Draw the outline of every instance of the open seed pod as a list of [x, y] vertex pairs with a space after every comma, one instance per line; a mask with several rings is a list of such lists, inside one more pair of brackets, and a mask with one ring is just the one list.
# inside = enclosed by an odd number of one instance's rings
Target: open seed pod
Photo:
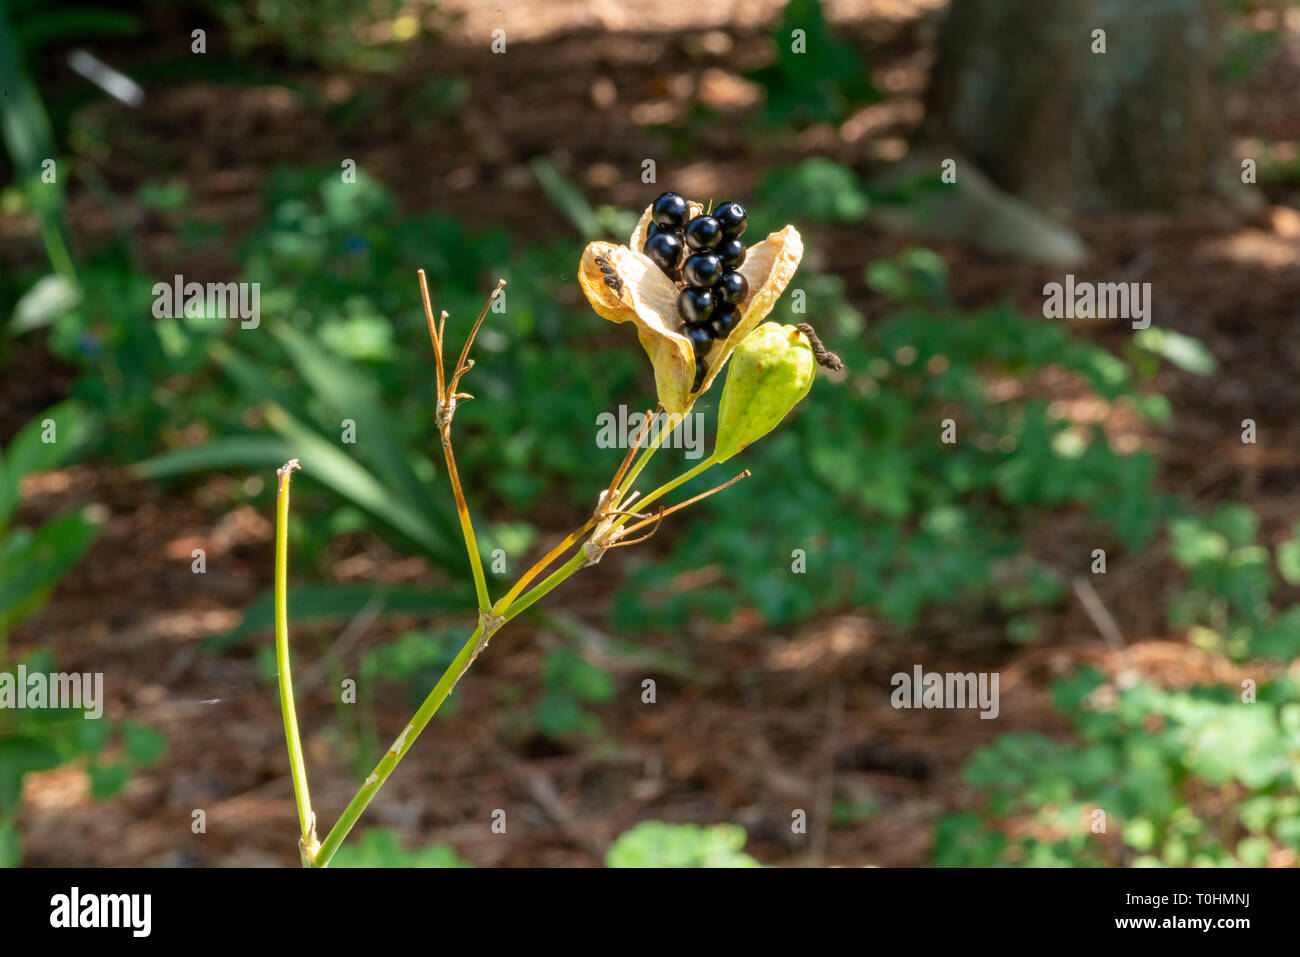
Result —
[[[738, 344], [769, 314], [801, 262], [803, 247], [798, 230], [789, 225], [750, 247], [738, 271], [747, 279], [749, 292], [737, 307], [740, 320], [725, 338], [714, 341], [704, 356], [707, 370], [699, 389], [692, 391], [695, 374], [695, 353], [677, 311], [678, 287], [641, 251], [651, 222], [651, 207], [645, 209], [626, 247], [598, 241], [586, 246], [579, 269], [579, 283], [596, 313], [614, 322], [632, 322], [637, 326], [638, 337], [653, 365], [658, 399], [669, 414], [685, 414], [698, 396], [707, 390]], [[704, 207], [690, 202], [691, 217], [699, 214]]]

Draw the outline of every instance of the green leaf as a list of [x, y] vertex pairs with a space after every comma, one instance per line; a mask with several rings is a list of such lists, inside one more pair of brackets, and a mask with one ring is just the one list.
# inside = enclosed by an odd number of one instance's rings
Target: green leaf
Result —
[[68, 238], [63, 216], [64, 205], [61, 185], [39, 183], [43, 162], [56, 156], [52, 127], [38, 88], [25, 68], [23, 52], [19, 48], [17, 32], [12, 26], [8, 3], [0, 3], [0, 88], [4, 95], [4, 107], [0, 111], [0, 131], [14, 171], [14, 180], [21, 186], [28, 186], [27, 197], [40, 222], [40, 230], [47, 254], [55, 271], [75, 282], [75, 271], [68, 254]]
[[458, 535], [458, 526], [443, 499], [435, 498], [427, 484], [421, 481], [410, 464], [412, 456], [398, 443], [399, 428], [391, 415], [383, 406], [372, 384], [349, 363], [328, 353], [307, 336], [287, 324], [279, 323], [273, 326], [273, 332], [285, 348], [303, 379], [321, 401], [342, 417], [350, 418], [356, 422], [357, 443], [354, 448], [366, 457], [376, 472], [396, 487], [409, 506], [435, 519], [444, 535]]
[[805, 160], [792, 169], [775, 170], [767, 175], [759, 186], [759, 195], [763, 202], [763, 213], [781, 222], [804, 222], [810, 219], [820, 222], [854, 222], [862, 219], [869, 212], [870, 202], [857, 175], [852, 168], [823, 157], [813, 157]]
[[209, 351], [214, 360], [221, 365], [226, 374], [247, 394], [250, 406], [262, 402], [271, 402], [281, 407], [296, 418], [306, 422], [310, 419], [305, 407], [299, 400], [298, 394], [273, 382], [258, 364], [221, 341], [215, 340], [210, 344]]
[[29, 536], [24, 535], [22, 547], [13, 550], [8, 546], [15, 537], [12, 533], [0, 546], [0, 631], [10, 628], [36, 611], [47, 600], [49, 590], [86, 552], [99, 534], [100, 526], [88, 518], [84, 510], [66, 515], [51, 521]]
[[[781, 20], [771, 34], [776, 46], [775, 63], [748, 76], [766, 88], [764, 116], [769, 123], [802, 126], [821, 121], [842, 122], [854, 108], [878, 98], [869, 74], [853, 46], [837, 39], [833, 34], [818, 0], [789, 0], [784, 9]], [[798, 29], [806, 48], [796, 50], [792, 41]]]
[[81, 288], [70, 279], [54, 272], [40, 278], [16, 303], [9, 324], [10, 334], [17, 335], [47, 326], [76, 306], [81, 300]]
[[16, 810], [21, 796], [22, 780], [25, 773], [49, 770], [61, 764], [59, 754], [50, 744], [38, 738], [24, 735], [10, 735], [0, 738], [0, 816], [13, 814]]
[[[273, 383], [252, 363], [220, 342], [213, 345], [212, 354], [234, 380], [257, 399], [261, 399], [268, 424], [285, 439], [303, 466], [303, 475], [317, 481], [412, 540], [445, 567], [459, 570], [464, 564], [463, 550], [455, 543], [460, 541], [459, 525], [443, 506], [434, 504], [426, 488], [418, 499], [409, 498], [398, 489], [385, 485], [374, 474], [307, 423], [307, 419], [289, 393]], [[392, 466], [402, 486], [412, 492], [419, 483], [395, 446], [374, 400], [363, 395], [364, 387], [353, 382], [341, 386], [357, 405], [358, 414], [377, 426], [373, 451], [377, 460]], [[321, 386], [327, 389], [330, 371], [325, 364], [308, 361], [303, 370], [310, 368]], [[320, 358], [309, 346], [301, 352]]]
[[601, 724], [597, 718], [583, 710], [581, 702], [571, 694], [561, 690], [547, 690], [542, 696], [537, 709], [537, 725], [540, 731], [548, 737], [559, 738], [578, 734], [596, 736], [601, 732]]
[[180, 449], [162, 454], [138, 464], [135, 468], [142, 475], [152, 478], [165, 478], [195, 472], [223, 471], [234, 468], [268, 469], [277, 468], [293, 457], [292, 447], [281, 437], [264, 435], [239, 435], [214, 439], [202, 445]]
[[125, 787], [129, 780], [129, 771], [124, 764], [101, 765], [92, 761], [87, 768], [91, 784], [90, 791], [92, 797], [98, 800], [104, 800], [114, 797]]
[[137, 197], [140, 203], [147, 208], [167, 212], [177, 211], [186, 207], [192, 201], [188, 185], [182, 180], [172, 180], [167, 182], [144, 182], [137, 191]]
[[22, 846], [16, 823], [12, 817], [0, 814], [0, 869], [15, 868], [21, 863], [22, 851]]
[[559, 649], [548, 653], [543, 666], [543, 681], [547, 686], [566, 690], [582, 701], [601, 703], [611, 700], [614, 694], [613, 680], [606, 670], [588, 662], [579, 655], [566, 649]]
[[1237, 846], [1237, 857], [1242, 864], [1249, 867], [1261, 867], [1265, 866], [1272, 848], [1272, 843], [1268, 838], [1261, 836], [1253, 836], [1241, 839]]
[[976, 813], [968, 811], [945, 814], [937, 823], [935, 829], [934, 854], [937, 865], [943, 867], [987, 867], [999, 863], [1005, 851], [1006, 836], [1003, 832], [987, 827]]
[[607, 852], [605, 863], [610, 868], [649, 867], [696, 868], [749, 868], [762, 866], [757, 861], [742, 851], [747, 836], [743, 828], [731, 825], [701, 827], [692, 824], [676, 825], [655, 821], [645, 821], [619, 836]]
[[31, 9], [23, 12], [15, 28], [18, 39], [27, 54], [32, 55], [42, 47], [56, 43], [83, 42], [92, 37], [117, 36], [133, 36], [141, 32], [140, 18], [128, 13], [86, 5], [74, 6], [62, 6], [51, 9]]
[[9, 157], [20, 179], [24, 179], [40, 171], [40, 164], [43, 159], [54, 156], [53, 135], [48, 116], [36, 86], [24, 67], [22, 52], [17, 44], [18, 34], [11, 24], [6, 4], [0, 4], [0, 86], [5, 92], [5, 108], [0, 113], [0, 130], [3, 134]]
[[1300, 851], [1300, 817], [1289, 817], [1278, 820], [1275, 830], [1276, 837], [1282, 844]]
[[1210, 526], [1225, 536], [1233, 546], [1240, 547], [1255, 543], [1259, 532], [1259, 519], [1248, 505], [1240, 503], [1232, 503], [1219, 508], [1209, 516], [1207, 521]]
[[339, 848], [329, 865], [333, 868], [459, 868], [472, 866], [460, 858], [450, 844], [441, 843], [409, 851], [404, 848], [395, 830], [383, 827], [369, 828], [358, 841], [345, 844]]
[[865, 277], [868, 285], [875, 290], [899, 302], [940, 302], [946, 295], [948, 284], [947, 266], [943, 259], [931, 251], [923, 248], [913, 247], [905, 250], [893, 259], [872, 261], [865, 269]]
[[144, 767], [151, 767], [166, 753], [168, 746], [166, 739], [158, 732], [148, 726], [128, 720], [123, 727], [123, 746], [128, 756], [137, 764]]
[[266, 405], [263, 409], [267, 422], [289, 442], [302, 466], [302, 476], [319, 482], [353, 504], [376, 517], [420, 546], [430, 556], [448, 568], [459, 568], [464, 561], [464, 554], [453, 547], [448, 539], [425, 518], [425, 513], [397, 495], [371, 472], [332, 442], [300, 422], [276, 405]]
[[1296, 523], [1292, 530], [1293, 537], [1277, 546], [1276, 553], [1279, 574], [1289, 585], [1300, 585], [1300, 523]]
[[578, 231], [586, 242], [601, 239], [604, 235], [599, 219], [580, 190], [566, 178], [546, 156], [537, 156], [530, 163], [534, 174], [547, 197]]
[[1196, 374], [1206, 376], [1214, 374], [1218, 369], [1217, 361], [1204, 344], [1195, 338], [1167, 329], [1149, 327], [1134, 332], [1134, 342], [1138, 347], [1162, 357], [1177, 367]]
[[[288, 602], [290, 622], [295, 626], [347, 623], [373, 600], [378, 600], [381, 613], [426, 617], [459, 609], [471, 610], [475, 598], [463, 584], [438, 591], [410, 586], [389, 586], [362, 584], [308, 584], [291, 587]], [[215, 654], [237, 645], [250, 636], [268, 631], [274, 626], [274, 594], [268, 591], [249, 605], [240, 624], [228, 632], [205, 639], [201, 647], [205, 654]]]
[[1141, 852], [1149, 851], [1155, 846], [1156, 832], [1155, 822], [1148, 818], [1138, 818], [1127, 823], [1123, 829], [1123, 837], [1124, 843]]
[[18, 504], [20, 484], [25, 476], [54, 469], [66, 461], [86, 439], [90, 431], [91, 419], [85, 408], [77, 402], [69, 400], [49, 408], [25, 424], [0, 455], [0, 531], [4, 528]]

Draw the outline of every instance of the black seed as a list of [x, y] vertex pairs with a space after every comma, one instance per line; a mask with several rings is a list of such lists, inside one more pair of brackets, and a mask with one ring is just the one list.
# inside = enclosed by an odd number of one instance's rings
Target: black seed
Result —
[[725, 339], [740, 321], [739, 312], [735, 306], [723, 304], [717, 307], [713, 313], [709, 322], [710, 331], [715, 339]]
[[708, 367], [707, 363], [703, 357], [697, 357], [695, 365], [695, 376], [691, 391], [694, 392], [699, 390], [708, 371]]
[[647, 228], [646, 236], [647, 240], [661, 231], [658, 225], [652, 221]]
[[716, 305], [714, 297], [709, 290], [688, 286], [679, 295], [677, 306], [679, 315], [684, 321], [698, 323], [703, 322], [709, 318]]
[[689, 207], [685, 199], [679, 195], [671, 192], [665, 192], [656, 199], [652, 206], [652, 221], [664, 229], [671, 229], [680, 228], [685, 222], [689, 213]]
[[707, 353], [712, 344], [713, 338], [708, 322], [704, 324], [687, 324], [684, 328], [683, 332], [691, 341], [696, 357], [701, 357]]
[[680, 263], [683, 252], [683, 245], [681, 241], [673, 232], [661, 232], [647, 239], [643, 247], [643, 252], [657, 266], [666, 273], [675, 269]]
[[714, 217], [706, 215], [699, 215], [686, 224], [683, 232], [687, 245], [693, 249], [699, 251], [711, 249], [722, 239], [722, 227]]
[[718, 207], [713, 213], [713, 217], [717, 219], [726, 238], [736, 238], [743, 234], [747, 226], [747, 213], [743, 206], [734, 202], [727, 202]]
[[682, 266], [682, 275], [688, 284], [701, 287], [711, 287], [718, 281], [723, 272], [723, 265], [721, 259], [713, 253], [697, 253], [687, 257]]
[[731, 238], [724, 238], [714, 250], [721, 260], [724, 266], [733, 269], [743, 264], [747, 254], [746, 247], [739, 239]]
[[748, 282], [743, 274], [733, 271], [723, 272], [715, 289], [715, 295], [721, 302], [734, 305], [742, 302], [748, 293]]

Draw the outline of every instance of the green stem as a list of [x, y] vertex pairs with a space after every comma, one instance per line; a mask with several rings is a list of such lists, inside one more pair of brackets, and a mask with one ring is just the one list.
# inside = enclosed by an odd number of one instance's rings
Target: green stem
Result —
[[461, 485], [451, 445], [450, 430], [450, 421], [442, 427], [442, 440], [448, 472], [456, 503], [459, 518], [474, 580], [480, 615], [491, 613], [492, 604], [486, 583], [481, 555], [479, 551], [467, 503]]
[[493, 615], [502, 615], [514, 602], [518, 596], [537, 574], [544, 570], [557, 558], [580, 540], [598, 522], [594, 516], [585, 523], [567, 536], [550, 552], [525, 572], [502, 598], [497, 601], [492, 610]]
[[[430, 721], [456, 684], [469, 668], [486, 645], [482, 639], [483, 621], [481, 616], [479, 624], [402, 732], [349, 803], [322, 843], [312, 863], [314, 867], [326, 867], [341, 844], [375, 795]], [[510, 621], [553, 590], [587, 564], [587, 554], [580, 547], [566, 563], [500, 613], [504, 623]], [[715, 457], [711, 456], [672, 481], [651, 492], [638, 506], [654, 501], [688, 481], [715, 463]], [[646, 459], [656, 446], [652, 446], [641, 456]], [[467, 544], [472, 542], [471, 531], [467, 536]], [[616, 524], [621, 524], [627, 517], [620, 517]]]
[[288, 548], [288, 523], [291, 475], [298, 466], [297, 460], [292, 460], [279, 470], [279, 487], [276, 516], [275, 609], [276, 659], [283, 721], [302, 836], [301, 848], [305, 863], [310, 860], [315, 850], [315, 826], [308, 788], [305, 764], [296, 715], [290, 663], [287, 604]]
[[502, 615], [506, 622], [510, 621], [547, 594], [586, 564], [587, 558], [585, 551], [579, 548], [569, 560], [546, 579], [512, 604]]
[[489, 613], [492, 607], [492, 601], [488, 591], [482, 559], [468, 511], [461, 511], [461, 522], [463, 535], [470, 561], [480, 613]]
[[[486, 644], [481, 640], [482, 628], [481, 623], [471, 635], [418, 710], [354, 796], [326, 837], [311, 864], [315, 867], [326, 867], [356, 822], [397, 765], [405, 755], [459, 680], [468, 669]], [[512, 619], [580, 569], [585, 562], [585, 555], [580, 549], [568, 562], [504, 612], [505, 621]]]
[[[646, 506], [681, 486], [712, 466], [718, 461], [715, 453], [669, 482], [652, 491], [642, 498], [635, 501], [633, 505], [637, 511], [644, 512]], [[630, 516], [620, 516], [613, 526], [617, 528], [626, 523]]]
[[661, 446], [665, 438], [662, 432], [652, 443], [647, 445], [640, 453], [617, 490], [619, 500], [625, 495], [653, 455]]
[[617, 490], [620, 501], [631, 487], [655, 452], [659, 449], [676, 428], [681, 425], [687, 415], [691, 414], [689, 409], [679, 417], [675, 418], [669, 417], [671, 424], [667, 429], [660, 429], [652, 442], [646, 446], [639, 455]]
[[354, 796], [326, 837], [312, 863], [312, 867], [326, 867], [347, 835], [392, 771], [405, 755], [486, 643], [481, 641], [482, 629], [481, 624], [471, 635], [447, 669], [398, 737]]
[[[503, 614], [505, 621], [510, 621], [547, 594], [586, 564], [587, 557], [585, 551], [580, 548], [567, 562], [541, 583], [509, 606]], [[701, 473], [716, 463], [716, 456], [712, 455], [675, 479], [656, 489], [634, 503], [638, 510], [643, 510], [644, 506], [667, 494]], [[618, 528], [629, 520], [629, 516], [619, 516], [610, 527]]]

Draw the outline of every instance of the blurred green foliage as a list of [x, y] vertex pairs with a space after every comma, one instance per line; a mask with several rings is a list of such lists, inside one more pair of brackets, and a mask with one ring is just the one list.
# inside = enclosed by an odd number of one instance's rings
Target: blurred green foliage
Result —
[[[166, 740], [155, 730], [139, 722], [115, 722], [106, 717], [86, 719], [81, 708], [44, 708], [8, 711], [0, 726], [0, 867], [15, 867], [21, 862], [22, 848], [16, 821], [25, 775], [49, 770], [78, 761], [89, 776], [91, 797], [99, 801], [115, 797], [129, 782], [132, 773], [154, 766], [168, 750]], [[22, 659], [28, 675], [58, 673], [51, 655], [43, 649]], [[7, 672], [17, 676], [16, 668]]]
[[41, 54], [46, 44], [71, 37], [82, 38], [133, 32], [135, 19], [126, 14], [27, 0], [7, 0], [0, 4], [0, 86], [4, 93], [4, 107], [0, 114], [0, 132], [13, 173], [13, 183], [6, 195], [6, 206], [16, 205], [35, 214], [53, 274], [69, 287], [75, 288], [75, 276], [64, 218], [64, 187], [69, 172], [65, 164], [61, 176], [54, 131], [43, 97], [28, 70], [28, 62]]
[[731, 825], [717, 825], [706, 827], [691, 824], [677, 825], [648, 820], [639, 824], [620, 836], [608, 850], [605, 863], [610, 868], [746, 868], [762, 866], [742, 850], [748, 837], [742, 827]]
[[[742, 851], [747, 838], [743, 828], [727, 825], [704, 827], [693, 825], [674, 825], [652, 821], [639, 824], [619, 837], [608, 850], [605, 862], [611, 868], [703, 867], [713, 868], [760, 867], [759, 863]], [[449, 844], [441, 843], [414, 850], [405, 850], [396, 832], [390, 827], [369, 828], [359, 840], [346, 843], [338, 851], [330, 867], [396, 868], [425, 868], [470, 867]]]
[[[242, 281], [261, 283], [261, 324], [255, 329], [207, 316], [141, 324], [152, 284], [118, 266], [87, 269], [87, 282], [106, 284], [85, 306], [67, 311], [51, 329], [51, 341], [86, 367], [85, 398], [137, 424], [142, 445], [175, 444], [187, 422], [200, 422], [211, 437], [203, 445], [173, 448], [144, 466], [154, 476], [246, 468], [267, 470], [295, 455], [305, 467], [294, 527], [294, 555], [315, 564], [335, 536], [368, 528], [431, 559], [460, 588], [466, 578], [437, 449], [431, 361], [413, 276], [426, 267], [437, 309], [448, 308], [451, 350], [499, 276], [508, 278], [505, 313], [490, 315], [476, 350], [475, 395], [457, 415], [457, 454], [475, 509], [528, 515], [558, 493], [563, 508], [588, 509], [601, 473], [593, 443], [595, 417], [615, 400], [639, 407], [650, 386], [638, 349], [591, 317], [572, 291], [578, 241], [522, 246], [496, 231], [474, 234], [439, 213], [403, 217], [388, 191], [360, 170], [354, 184], [335, 171], [285, 169], [271, 177], [266, 218], [241, 245]], [[1129, 364], [1073, 337], [1063, 325], [1025, 317], [1004, 305], [965, 315], [950, 304], [944, 262], [925, 250], [909, 250], [895, 260], [866, 264], [862, 281], [895, 305], [870, 326], [849, 302], [844, 279], [804, 268], [772, 317], [782, 322], [812, 321], [848, 364], [847, 378], [818, 386], [789, 426], [748, 453], [756, 478], [706, 506], [707, 520], [688, 523], [672, 555], [635, 573], [617, 595], [613, 620], [620, 628], [677, 627], [697, 615], [725, 618], [747, 603], [778, 624], [836, 607], [866, 606], [906, 624], [936, 604], [995, 602], [1011, 640], [1034, 637], [1033, 608], [1060, 600], [1062, 569], [1028, 553], [1025, 532], [1051, 511], [1081, 511], [1130, 548], [1146, 543], [1168, 509], [1153, 490], [1150, 456], [1115, 452], [1102, 430], [1073, 427], [1028, 389], [994, 390], [996, 383], [1065, 369], [1096, 396], [1158, 417], [1161, 404], [1142, 395]], [[773, 172], [761, 186], [756, 233], [790, 215], [807, 230], [827, 221], [858, 221], [871, 202], [855, 173], [824, 159]], [[564, 211], [586, 233], [627, 225], [590, 208], [544, 163], [538, 173]], [[295, 620], [347, 617], [369, 600], [363, 588], [336, 595], [295, 593]], [[479, 541], [486, 556], [499, 546], [516, 561], [534, 539], [530, 521], [482, 522]], [[576, 699], [555, 693], [546, 700], [544, 724], [553, 729], [583, 723]], [[668, 587], [682, 571], [711, 565], [729, 569], [721, 585], [690, 591]], [[961, 441], [951, 446], [939, 440], [944, 418], [955, 420]], [[790, 571], [795, 548], [805, 551], [809, 578]], [[345, 418], [355, 425], [355, 445], [340, 443]], [[270, 606], [263, 599], [249, 617], [262, 623]], [[708, 395], [696, 408], [712, 417], [716, 400]], [[266, 487], [249, 494], [261, 508], [271, 493]], [[667, 450], [650, 470], [675, 467]]]
[[368, 829], [358, 840], [348, 842], [339, 848], [329, 865], [333, 868], [457, 868], [472, 866], [460, 858], [451, 845], [441, 843], [413, 850], [405, 850], [396, 831], [390, 828], [377, 827]]
[[[99, 522], [88, 509], [73, 510], [32, 529], [14, 523], [24, 478], [62, 466], [87, 440], [94, 427], [93, 417], [78, 403], [69, 400], [44, 412], [21, 429], [0, 455], [0, 670], [17, 682], [18, 670], [9, 668], [6, 637], [13, 628], [46, 605], [57, 582], [84, 557], [99, 535]], [[30, 708], [0, 708], [0, 867], [16, 866], [21, 861], [21, 844], [15, 820], [25, 776], [84, 758], [92, 797], [100, 800], [114, 796], [127, 784], [131, 770], [153, 766], [166, 750], [166, 741], [148, 726], [129, 721], [119, 725], [102, 716], [87, 721], [81, 709], [48, 707]], [[51, 651], [40, 647], [22, 660], [28, 675], [57, 673]], [[27, 688], [18, 686], [15, 692], [25, 696]]]
[[789, 0], [772, 35], [776, 56], [771, 64], [749, 74], [748, 78], [764, 87], [765, 95], [762, 120], [770, 125], [800, 129], [819, 122], [842, 123], [855, 110], [878, 99], [879, 95], [861, 58], [852, 46], [834, 35], [819, 0]]
[[1169, 521], [1171, 553], [1176, 563], [1186, 572], [1185, 586], [1170, 602], [1168, 616], [1171, 627], [1187, 631], [1190, 639], [1199, 646], [1240, 659], [1260, 655], [1291, 661], [1300, 651], [1300, 603], [1278, 609], [1274, 597], [1281, 580], [1290, 585], [1300, 584], [1300, 522], [1294, 526], [1290, 537], [1271, 552], [1267, 546], [1258, 543], [1259, 519], [1246, 505], [1234, 503], [1219, 507], [1205, 516], [1182, 516]]
[[18, 623], [36, 612], [47, 602], [53, 585], [84, 555], [98, 535], [99, 526], [85, 509], [54, 518], [35, 530], [12, 524], [21, 496], [22, 480], [35, 473], [49, 471], [66, 462], [85, 440], [93, 425], [85, 409], [70, 400], [50, 409], [23, 427], [0, 455], [0, 664], [3, 664], [4, 636]]
[[1293, 756], [1300, 750], [1300, 688], [1287, 680], [1259, 687], [1257, 700], [1246, 701], [1237, 689], [1198, 687], [1168, 691], [1140, 682], [1118, 690], [1095, 671], [1084, 670], [1054, 683], [1054, 706], [1072, 722], [1077, 742], [1064, 743], [1037, 733], [1011, 732], [976, 752], [964, 769], [965, 780], [986, 795], [980, 808], [944, 816], [935, 827], [934, 860], [942, 866], [1261, 866], [1282, 849], [1300, 850], [1300, 767]]
[[[615, 687], [610, 673], [572, 650], [562, 647], [548, 650], [542, 660], [539, 694], [531, 685], [522, 695], [514, 686], [500, 685], [497, 698], [504, 704], [509, 732], [522, 736], [538, 733], [558, 741], [571, 736], [599, 737], [602, 729], [600, 719], [589, 708], [605, 704], [613, 698]], [[372, 713], [374, 702], [382, 696], [381, 688], [390, 683], [400, 688], [411, 707], [418, 705], [454, 658], [465, 637], [459, 628], [453, 626], [442, 630], [409, 632], [382, 646], [364, 650], [359, 665], [359, 701], [364, 713]], [[380, 755], [372, 724], [360, 726], [361, 743], [359, 765], [368, 769]], [[454, 696], [439, 711], [439, 718], [447, 718], [456, 712]], [[537, 703], [531, 710], [523, 705], [523, 695], [537, 694]], [[266, 680], [274, 679], [274, 660], [267, 657]]]
[[205, 0], [205, 4], [228, 29], [235, 49], [243, 57], [260, 46], [288, 56], [290, 60], [324, 66], [350, 66], [366, 69], [382, 69], [398, 63], [395, 46], [425, 34], [424, 15], [437, 7], [433, 0], [403, 3], [399, 0], [316, 0], [308, 5], [292, 0]]
[[573, 734], [594, 735], [600, 732], [601, 726], [598, 718], [584, 709], [584, 705], [596, 705], [608, 703], [613, 697], [615, 689], [612, 677], [607, 671], [587, 661], [580, 655], [567, 649], [556, 649], [547, 653], [542, 672], [542, 695], [537, 707], [535, 719], [538, 730], [551, 737], [558, 738]]
[[[176, 341], [186, 357], [212, 357], [227, 377], [170, 404], [168, 411], [177, 421], [192, 416], [215, 433], [207, 444], [167, 452], [144, 466], [154, 476], [239, 467], [268, 468], [294, 454], [302, 460], [306, 482], [319, 481], [350, 506], [344, 511], [303, 507], [309, 541], [294, 549], [309, 556], [319, 552], [332, 535], [376, 522], [405, 550], [419, 549], [457, 579], [464, 578], [464, 561], [437, 446], [432, 358], [414, 276], [420, 266], [428, 272], [435, 308], [448, 310], [449, 363], [497, 275], [508, 279], [505, 313], [491, 315], [476, 348], [475, 402], [464, 405], [457, 415], [457, 456], [463, 473], [475, 476], [473, 508], [492, 498], [525, 513], [568, 479], [576, 496], [594, 494], [596, 483], [576, 481], [587, 474], [595, 420], [609, 395], [626, 391], [639, 366], [630, 353], [584, 352], [570, 348], [583, 334], [570, 320], [562, 291], [579, 255], [571, 243], [513, 249], [502, 232], [471, 234], [446, 216], [399, 217], [389, 192], [360, 172], [356, 183], [343, 183], [338, 173], [285, 170], [273, 177], [268, 192], [269, 221], [250, 233], [243, 246], [244, 281], [260, 283], [262, 320], [258, 329], [214, 329]], [[500, 547], [513, 562], [530, 546], [534, 531], [528, 522], [505, 520], [478, 524], [485, 555]], [[340, 445], [344, 418], [355, 424], [356, 445]], [[524, 401], [545, 393], [549, 402]]]

